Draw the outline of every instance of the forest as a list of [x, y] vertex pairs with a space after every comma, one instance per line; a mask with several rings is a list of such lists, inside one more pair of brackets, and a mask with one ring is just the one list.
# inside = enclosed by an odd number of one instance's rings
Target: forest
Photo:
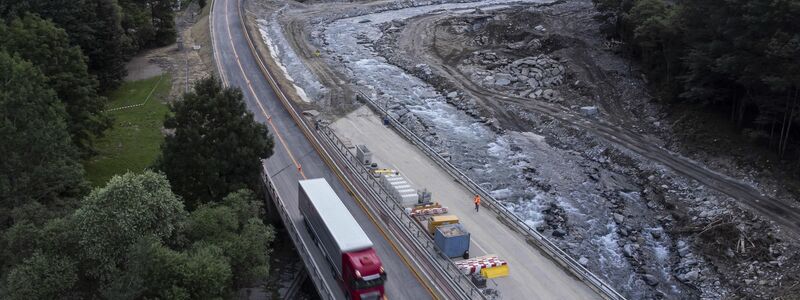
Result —
[[740, 131], [750, 133], [761, 144], [774, 150], [780, 157], [797, 163], [800, 156], [800, 138], [796, 129], [800, 111], [798, 100], [800, 96], [800, 49], [800, 0], [751, 1], [747, 0], [694, 0], [690, 1], [644, 0], [593, 0], [605, 25], [605, 31], [614, 39], [621, 42], [624, 54], [639, 62], [661, 100], [673, 103], [680, 102], [696, 104], [716, 113], [725, 114]]
[[[172, 106], [164, 121], [165, 135], [157, 161], [144, 172], [121, 171], [101, 186], [91, 188], [82, 163], [96, 155], [92, 143], [113, 124], [106, 112], [107, 94], [121, 84], [126, 74], [126, 62], [146, 49], [174, 44], [176, 37], [174, 0], [25, 0], [0, 2], [0, 153], [4, 154], [0, 164], [0, 299], [229, 299], [241, 288], [255, 286], [265, 279], [269, 270], [269, 252], [276, 231], [265, 222], [260, 183], [260, 160], [272, 155], [272, 140], [265, 125], [255, 122], [246, 108], [239, 90], [225, 87], [213, 77], [200, 80]], [[231, 142], [216, 143], [211, 140], [225, 137]], [[217, 153], [237, 153], [220, 157]]]

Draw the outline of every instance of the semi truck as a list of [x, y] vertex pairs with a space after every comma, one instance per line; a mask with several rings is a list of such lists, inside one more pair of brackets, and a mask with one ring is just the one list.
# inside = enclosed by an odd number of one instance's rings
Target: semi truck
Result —
[[347, 299], [381, 299], [384, 295], [384, 286], [387, 276], [380, 259], [373, 248], [373, 244], [363, 230], [344, 205], [336, 193], [324, 178], [318, 178], [299, 181], [298, 206], [306, 227], [313, 239], [329, 262], [333, 271], [343, 290]]

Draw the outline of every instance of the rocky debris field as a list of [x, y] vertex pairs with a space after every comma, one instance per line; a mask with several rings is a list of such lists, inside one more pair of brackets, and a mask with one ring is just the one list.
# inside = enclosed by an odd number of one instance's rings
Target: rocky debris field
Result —
[[[511, 61], [492, 52], [481, 51], [475, 53], [473, 57], [464, 60], [464, 65], [476, 65], [481, 66], [476, 68], [461, 68], [468, 69], [465, 73], [470, 74], [471, 81], [478, 82], [487, 87], [497, 89], [501, 89], [521, 97], [528, 97], [532, 99], [553, 102], [563, 102], [562, 98], [557, 91], [551, 88], [562, 84], [565, 79], [565, 67], [560, 63], [544, 53], [534, 57], [526, 57]], [[533, 42], [539, 42], [535, 38]], [[489, 69], [479, 67], [489, 67]]]
[[[389, 109], [390, 113], [491, 192], [493, 196], [542, 233], [550, 235], [565, 250], [632, 299], [673, 298], [771, 298], [798, 295], [799, 257], [796, 242], [783, 238], [779, 230], [738, 206], [735, 200], [651, 162], [622, 147], [614, 146], [590, 134], [567, 126], [549, 116], [531, 111], [525, 103], [497, 104], [457, 88], [472, 83], [495, 93], [523, 97], [534, 103], [545, 102], [572, 108], [595, 104], [602, 113], [598, 117], [623, 124], [636, 131], [653, 133], [654, 143], [669, 133], [663, 111], [648, 97], [645, 80], [600, 36], [590, 1], [559, 2], [543, 6], [529, 5], [466, 10], [469, 4], [418, 6], [406, 2], [401, 6], [384, 5], [372, 11], [362, 9], [317, 16], [311, 22], [311, 41], [322, 50], [326, 63]], [[426, 53], [411, 53], [403, 50], [403, 30], [419, 30], [421, 25], [435, 42], [414, 47]], [[470, 82], [461, 82], [441, 66], [455, 67]], [[446, 15], [441, 8], [454, 11]]]
[[[508, 108], [521, 114], [528, 128], [542, 138], [534, 149], [526, 139], [510, 139], [508, 157], [515, 160], [516, 178], [503, 182], [484, 182], [485, 186], [495, 191], [495, 196], [517, 213], [532, 221], [538, 230], [550, 234], [583, 264], [603, 275], [633, 298], [708, 298], [750, 297], [763, 298], [790, 294], [783, 284], [792, 284], [799, 279], [785, 277], [798, 268], [797, 263], [777, 263], [798, 257], [791, 243], [773, 238], [759, 239], [742, 248], [754, 236], [772, 236], [775, 229], [738, 206], [734, 200], [641, 159], [626, 150], [608, 146], [590, 135], [566, 128], [546, 116], [526, 111], [524, 106]], [[496, 12], [496, 19], [486, 17], [486, 10], [437, 23], [436, 45], [462, 41], [466, 53], [448, 55], [448, 48], [459, 48], [451, 44], [431, 52], [442, 53], [442, 61], [454, 64], [473, 82], [495, 92], [569, 106], [598, 105], [609, 119], [624, 120], [641, 130], [660, 126], [661, 113], [644, 91], [628, 91], [624, 89], [644, 89], [644, 81], [635, 77], [609, 81], [608, 76], [624, 76], [617, 70], [603, 70], [603, 60], [592, 61], [585, 57], [603, 57], [607, 54], [571, 56], [567, 54], [610, 51], [605, 43], [574, 40], [582, 36], [575, 28], [512, 23], [533, 28], [503, 28], [509, 32], [531, 31], [531, 37], [515, 37], [505, 42], [497, 38], [502, 32], [482, 32], [494, 22], [509, 24], [512, 19], [538, 19], [548, 24], [546, 13], [529, 9], [525, 13], [539, 16], [516, 17], [521, 13]], [[452, 103], [480, 119], [489, 120], [477, 103], [453, 89], [446, 74], [437, 74], [429, 65], [416, 63], [397, 49], [397, 34], [414, 19], [391, 24], [375, 47], [387, 60], [435, 86]], [[590, 99], [598, 89], [611, 90], [599, 94], [626, 97], [624, 105], [611, 105]], [[756, 260], [751, 253], [775, 248], [789, 249], [789, 252], [775, 251]], [[576, 9], [554, 5], [546, 9], [558, 17], [566, 14], [551, 11]], [[415, 126], [421, 135], [431, 135], [429, 130]], [[730, 230], [725, 239], [719, 238], [719, 230]], [[625, 66], [618, 57], [608, 65]], [[592, 45], [599, 45], [597, 49], [573, 49]], [[487, 178], [473, 169], [474, 178]], [[453, 38], [452, 33], [460, 33], [467, 38]], [[633, 115], [633, 111], [642, 108], [639, 115]], [[599, 77], [596, 72], [609, 72]], [[711, 249], [726, 249], [722, 253]]]

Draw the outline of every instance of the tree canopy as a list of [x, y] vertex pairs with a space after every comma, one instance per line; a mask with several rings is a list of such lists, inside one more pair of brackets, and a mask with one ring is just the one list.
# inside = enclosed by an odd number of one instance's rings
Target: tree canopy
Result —
[[21, 18], [14, 18], [8, 25], [0, 24], [0, 40], [5, 41], [0, 45], [1, 49], [18, 56], [32, 63], [46, 76], [48, 85], [56, 92], [58, 98], [64, 105], [67, 112], [67, 124], [73, 142], [82, 150], [89, 150], [92, 137], [101, 135], [103, 131], [110, 126], [110, 119], [103, 114], [106, 99], [97, 94], [98, 86], [97, 80], [88, 73], [86, 61], [79, 47], [70, 45], [69, 39], [66, 32], [53, 24], [34, 15], [27, 14]]
[[71, 0], [67, 1], [37, 0], [0, 2], [0, 17], [9, 19], [31, 13], [52, 21], [57, 26], [65, 30], [72, 45], [77, 45], [88, 58], [89, 71], [99, 80], [99, 87], [103, 92], [117, 87], [126, 74], [125, 63], [134, 54], [143, 49], [167, 45], [175, 41], [176, 33], [171, 0]]
[[82, 201], [78, 209], [66, 217], [53, 219], [43, 226], [20, 222], [1, 236], [0, 245], [6, 246], [1, 257], [9, 270], [0, 287], [0, 299], [29, 299], [56, 298], [65, 299], [98, 298], [121, 299], [227, 299], [240, 287], [251, 286], [267, 276], [269, 245], [274, 238], [274, 230], [262, 222], [263, 213], [260, 203], [251, 191], [244, 190], [233, 193], [220, 202], [204, 205], [192, 212], [187, 212], [179, 198], [171, 192], [166, 176], [147, 171], [142, 174], [129, 173], [112, 178], [105, 187], [96, 189]]
[[[785, 155], [793, 135], [791, 130], [800, 115], [800, 74], [800, 23], [796, 20], [800, 12], [800, 0], [761, 1], [727, 0], [670, 1], [662, 0], [594, 0], [604, 19], [610, 27], [612, 35], [623, 40], [629, 53], [643, 62], [648, 76], [666, 100], [683, 101], [722, 108], [728, 111], [732, 121], [740, 128], [750, 127], [768, 137], [768, 144], [775, 147], [780, 155]], [[793, 149], [800, 154], [800, 146]]]
[[[5, 228], [13, 223], [27, 207], [37, 208], [34, 214], [43, 217], [70, 204], [71, 200], [80, 196], [86, 187], [83, 170], [78, 158], [78, 153], [71, 142], [64, 119], [67, 117], [63, 107], [47, 84], [47, 80], [37, 68], [17, 57], [13, 57], [4, 51], [0, 51], [0, 97], [0, 114], [2, 121], [0, 128], [0, 153], [4, 154], [0, 162], [0, 228]], [[12, 214], [12, 210], [19, 211]]]
[[165, 122], [165, 128], [174, 130], [174, 134], [167, 136], [162, 147], [162, 153], [157, 167], [164, 172], [172, 183], [176, 193], [182, 196], [188, 207], [193, 208], [205, 203], [217, 200], [232, 192], [242, 188], [259, 190], [260, 184], [261, 160], [272, 155], [273, 142], [265, 125], [256, 122], [244, 104], [241, 91], [233, 88], [223, 88], [220, 82], [212, 77], [198, 81], [194, 86], [194, 90], [183, 95], [182, 100], [175, 102], [171, 108], [173, 114]]

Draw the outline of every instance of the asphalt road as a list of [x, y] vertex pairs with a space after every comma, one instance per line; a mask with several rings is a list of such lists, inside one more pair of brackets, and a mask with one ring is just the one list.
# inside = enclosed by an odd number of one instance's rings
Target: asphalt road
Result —
[[[265, 161], [264, 166], [272, 178], [287, 207], [295, 225], [299, 228], [305, 228], [297, 207], [298, 179], [325, 177], [372, 241], [388, 273], [388, 280], [386, 285], [387, 299], [431, 299], [431, 295], [424, 285], [419, 281], [413, 271], [393, 249], [391, 244], [356, 202], [347, 192], [344, 186], [323, 161], [280, 102], [259, 68], [246, 39], [239, 12], [240, 0], [214, 0], [211, 19], [211, 27], [215, 60], [222, 81], [230, 86], [241, 88], [247, 106], [258, 122], [266, 123], [275, 140], [274, 155]], [[340, 287], [336, 282], [328, 263], [305, 230], [300, 230], [300, 235], [311, 251], [314, 258], [338, 299], [343, 297]]]

